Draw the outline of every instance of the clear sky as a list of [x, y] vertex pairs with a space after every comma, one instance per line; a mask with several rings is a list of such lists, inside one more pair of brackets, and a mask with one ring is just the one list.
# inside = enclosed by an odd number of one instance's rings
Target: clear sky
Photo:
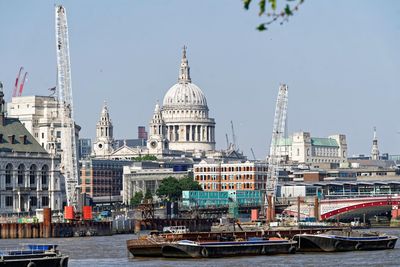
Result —
[[374, 126], [377, 127], [380, 151], [400, 155], [400, 129], [399, 116], [400, 104], [400, 1], [349, 0], [306, 0], [298, 13], [283, 25], [273, 24], [267, 32], [259, 32], [254, 29], [264, 19], [257, 16], [257, 2], [246, 12], [240, 0], [219, 0], [99, 1], [12, 1], [0, 0], [0, 80], [4, 82], [7, 101], [11, 97], [12, 89], [19, 67], [23, 65], [30, 74], [23, 95], [47, 95], [56, 82], [56, 62], [54, 20], [54, 3], [61, 3], [66, 7], [68, 16], [75, 115], [76, 122], [83, 127], [80, 136], [94, 138], [96, 126], [104, 99], [108, 102], [116, 138], [136, 138], [138, 125], [148, 126], [157, 100], [162, 101], [164, 94], [177, 81], [182, 46], [187, 45], [192, 81], [202, 89], [207, 98], [210, 114], [216, 121], [217, 148], [226, 147], [225, 132], [231, 134], [229, 121], [233, 120], [240, 148], [251, 158], [250, 148], [254, 149], [257, 157], [265, 157], [270, 142], [277, 91], [280, 83], [287, 83], [289, 87], [288, 131], [311, 131], [312, 136], [323, 137], [336, 133], [346, 133], [350, 154], [370, 153]]

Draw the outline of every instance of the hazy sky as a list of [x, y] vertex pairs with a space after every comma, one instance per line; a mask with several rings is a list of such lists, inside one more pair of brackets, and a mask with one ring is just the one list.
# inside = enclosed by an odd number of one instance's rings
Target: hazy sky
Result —
[[169, 88], [177, 82], [182, 46], [187, 45], [192, 81], [202, 89], [207, 98], [210, 114], [216, 121], [217, 148], [226, 148], [225, 133], [231, 134], [230, 123], [233, 119], [240, 148], [251, 158], [250, 147], [258, 157], [265, 157], [270, 142], [275, 104], [279, 83], [287, 83], [289, 87], [288, 131], [311, 131], [312, 136], [323, 137], [336, 133], [346, 133], [350, 154], [370, 154], [374, 125], [378, 130], [380, 151], [400, 155], [399, 113], [400, 87], [400, 1], [306, 0], [298, 13], [283, 25], [275, 24], [266, 32], [259, 32], [254, 29], [264, 19], [257, 16], [257, 3], [254, 1], [251, 11], [245, 11], [240, 0], [103, 1], [0, 1], [0, 79], [5, 85], [6, 100], [10, 99], [15, 78], [21, 65], [30, 73], [23, 95], [48, 95], [48, 89], [56, 84], [56, 62], [54, 20], [54, 3], [61, 3], [66, 7], [68, 16], [75, 115], [76, 122], [83, 127], [80, 136], [94, 138], [96, 126], [104, 99], [108, 102], [116, 138], [136, 138], [138, 125], [148, 125], [157, 100], [161, 101]]

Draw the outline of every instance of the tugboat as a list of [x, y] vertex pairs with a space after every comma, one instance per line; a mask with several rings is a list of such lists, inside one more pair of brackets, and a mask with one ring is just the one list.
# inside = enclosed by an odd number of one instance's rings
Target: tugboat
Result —
[[199, 242], [184, 240], [163, 245], [162, 250], [162, 254], [164, 257], [183, 258], [206, 258], [210, 257], [215, 258], [221, 257], [242, 256], [270, 255], [275, 254], [292, 254], [296, 252], [296, 241], [281, 239], [272, 239], [268, 240], [260, 239], [252, 239], [248, 241], [245, 241]]
[[297, 241], [298, 249], [297, 251], [304, 252], [336, 252], [362, 250], [376, 250], [393, 249], [397, 241], [398, 237], [374, 232], [365, 233], [363, 232], [347, 230], [341, 231], [330, 231], [320, 234], [298, 234], [294, 236], [293, 240]]
[[67, 267], [69, 257], [61, 254], [57, 249], [57, 245], [41, 245], [33, 244], [26, 247], [27, 248], [20, 249], [8, 250], [0, 251], [0, 267], [10, 267]]

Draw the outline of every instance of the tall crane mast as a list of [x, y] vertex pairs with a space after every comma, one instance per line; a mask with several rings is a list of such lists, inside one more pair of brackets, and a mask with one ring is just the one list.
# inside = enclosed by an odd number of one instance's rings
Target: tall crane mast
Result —
[[231, 123], [232, 136], [233, 146], [234, 150], [238, 150], [238, 146], [236, 137], [234, 129], [233, 121], [232, 120], [230, 121]]
[[288, 86], [282, 83], [279, 88], [275, 111], [272, 135], [268, 160], [268, 169], [266, 189], [266, 196], [271, 195], [274, 200], [276, 197], [278, 178], [279, 166], [281, 163], [282, 156], [278, 152], [278, 144], [285, 136], [287, 117], [288, 95]]
[[21, 96], [24, 88], [25, 83], [27, 79], [27, 76], [28, 72], [25, 72], [24, 76], [23, 77], [21, 85], [20, 83], [19, 93], [18, 91], [18, 96]]
[[69, 51], [69, 44], [67, 20], [66, 9], [61, 5], [55, 5], [55, 20], [56, 40], [57, 62], [57, 87], [58, 95], [59, 115], [61, 119], [62, 134], [61, 137], [61, 171], [65, 177], [67, 201], [67, 205], [77, 207], [77, 198], [78, 176], [76, 143], [75, 132], [75, 125], [73, 113], [73, 102], [71, 80], [71, 71]]
[[16, 97], [17, 95], [17, 91], [20, 77], [22, 72], [24, 68], [22, 67], [20, 67], [18, 74], [16, 78], [15, 85], [13, 90], [12, 97]]

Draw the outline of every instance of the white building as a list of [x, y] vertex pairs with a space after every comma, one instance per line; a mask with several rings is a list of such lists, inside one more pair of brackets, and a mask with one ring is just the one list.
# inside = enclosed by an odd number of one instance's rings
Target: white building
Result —
[[285, 156], [290, 161], [302, 164], [312, 165], [325, 163], [329, 164], [333, 163], [338, 165], [347, 162], [347, 149], [346, 136], [343, 134], [332, 135], [326, 138], [314, 137], [313, 138], [309, 132], [297, 132], [288, 138], [279, 141], [278, 148], [278, 152], [281, 156]]
[[178, 179], [182, 178], [188, 175], [190, 173], [187, 171], [174, 171], [173, 168], [160, 168], [157, 162], [136, 162], [129, 166], [124, 166], [123, 171], [123, 188], [122, 193], [123, 197], [123, 201], [125, 204], [129, 204], [130, 200], [135, 194], [135, 193], [140, 191], [144, 194], [148, 191], [155, 195], [161, 181], [165, 178], [172, 176]]
[[54, 142], [48, 142], [50, 154], [39, 144], [18, 119], [14, 118], [6, 118], [4, 110], [5, 103], [1, 82], [0, 84], [0, 213], [8, 213], [29, 211], [33, 211], [37, 208], [49, 207], [55, 210], [62, 210], [63, 200], [62, 186], [63, 181], [59, 171], [60, 159], [55, 153], [55, 147]]
[[[13, 97], [11, 101], [7, 106], [8, 116], [14, 118], [18, 118], [25, 127], [35, 138], [39, 143], [43, 147], [49, 152], [49, 145], [52, 141], [51, 131], [54, 126], [54, 133], [56, 140], [56, 146], [59, 151], [61, 148], [61, 134], [62, 132], [61, 121], [58, 102], [56, 98], [52, 96], [20, 96], [18, 97]], [[78, 138], [80, 127], [75, 124], [76, 141]]]
[[213, 118], [209, 118], [209, 111], [205, 95], [200, 88], [191, 81], [190, 73], [190, 69], [186, 55], [186, 49], [184, 46], [182, 59], [179, 74], [178, 83], [172, 86], [164, 96], [162, 108], [157, 103], [153, 117], [150, 123], [150, 130], [148, 142], [149, 153], [158, 155], [163, 151], [171, 150], [180, 151], [215, 151], [215, 122]]

